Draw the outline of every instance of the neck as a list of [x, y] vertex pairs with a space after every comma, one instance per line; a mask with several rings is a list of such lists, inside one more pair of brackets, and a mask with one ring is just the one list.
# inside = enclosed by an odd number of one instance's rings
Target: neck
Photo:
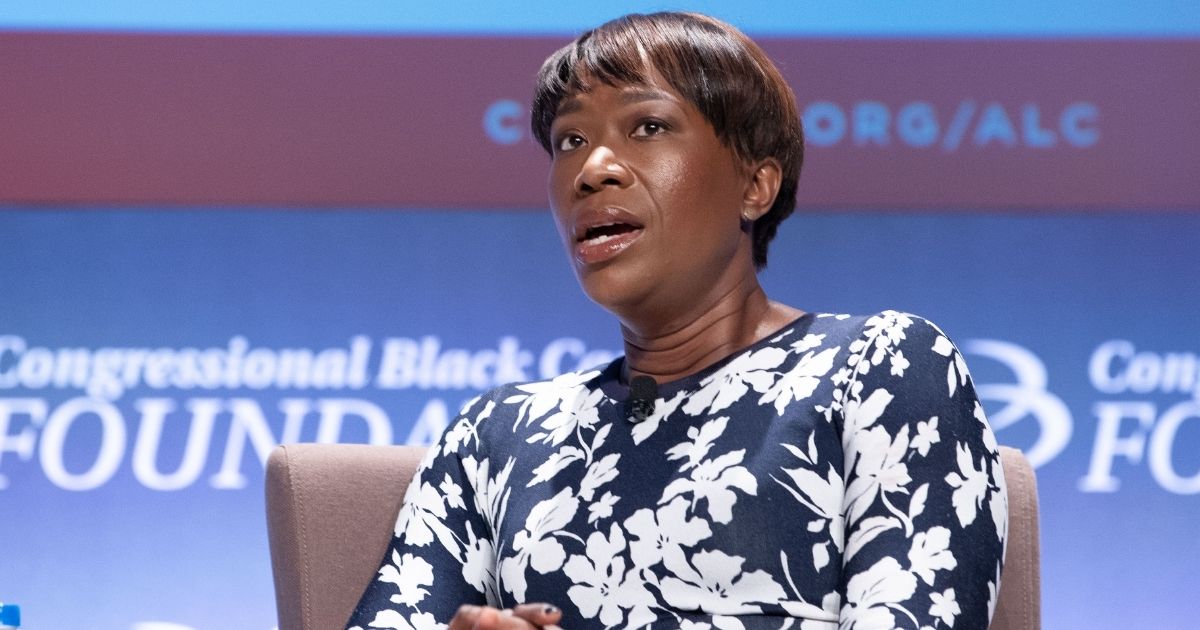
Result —
[[755, 281], [749, 288], [722, 296], [715, 306], [704, 309], [696, 315], [659, 328], [635, 327], [626, 322], [622, 324], [625, 354], [624, 377], [628, 379], [640, 375], [649, 375], [659, 382], [668, 382], [694, 374], [765, 337], [799, 316], [802, 312], [787, 306], [769, 301], [760, 286]]

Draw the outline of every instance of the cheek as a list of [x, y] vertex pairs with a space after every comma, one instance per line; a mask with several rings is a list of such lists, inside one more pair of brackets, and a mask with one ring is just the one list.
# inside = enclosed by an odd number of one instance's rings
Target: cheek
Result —
[[736, 179], [731, 176], [730, 169], [721, 168], [711, 162], [682, 158], [664, 163], [659, 175], [661, 203], [669, 209], [666, 217], [677, 231], [708, 240], [721, 240], [726, 231], [740, 231], [738, 217], [740, 210]]
[[648, 181], [654, 182], [654, 187], [667, 220], [675, 222], [687, 221], [695, 215], [697, 201], [703, 199], [704, 175], [686, 156], [673, 156], [669, 159], [662, 159], [654, 164], [647, 174]]
[[566, 237], [564, 223], [566, 217], [570, 211], [573, 194], [573, 178], [568, 179], [559, 169], [552, 169], [547, 182], [547, 186], [550, 208], [558, 232], [565, 242]]

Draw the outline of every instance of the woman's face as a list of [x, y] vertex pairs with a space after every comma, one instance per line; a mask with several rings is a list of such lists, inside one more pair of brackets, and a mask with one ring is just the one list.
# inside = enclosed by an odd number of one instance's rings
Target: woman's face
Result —
[[754, 275], [749, 234], [741, 228], [747, 170], [721, 142], [702, 113], [654, 73], [647, 84], [612, 87], [596, 81], [593, 90], [564, 97], [550, 131], [553, 153], [549, 184], [550, 200], [556, 222], [581, 285], [594, 301], [621, 316], [653, 309], [672, 311], [700, 307]]

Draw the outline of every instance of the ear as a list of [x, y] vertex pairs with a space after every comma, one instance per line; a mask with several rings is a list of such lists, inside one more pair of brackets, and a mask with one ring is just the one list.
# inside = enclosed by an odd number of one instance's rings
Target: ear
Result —
[[750, 170], [743, 198], [742, 218], [751, 223], [767, 213], [772, 206], [778, 194], [781, 183], [781, 169], [778, 161], [774, 158], [769, 158], [750, 165]]

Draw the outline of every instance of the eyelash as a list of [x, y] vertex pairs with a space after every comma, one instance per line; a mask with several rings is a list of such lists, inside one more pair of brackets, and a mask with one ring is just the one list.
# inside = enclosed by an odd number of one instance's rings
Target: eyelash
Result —
[[635, 132], [643, 127], [652, 126], [659, 128], [659, 132], [648, 134], [645, 137], [657, 135], [666, 131], [670, 128], [665, 123], [656, 119], [648, 119], [640, 122], [635, 128]]
[[[664, 132], [669, 130], [669, 126], [661, 120], [653, 119], [646, 119], [641, 121], [635, 126], [634, 131], [630, 136], [643, 138], [656, 136]], [[554, 144], [555, 152], [559, 153], [573, 150], [579, 146], [567, 147], [563, 147], [566, 142], [576, 139], [583, 141], [583, 137], [579, 134], [575, 133], [566, 133], [555, 140]], [[642, 129], [651, 126], [658, 130], [652, 133], [639, 134], [638, 131]]]
[[572, 150], [577, 147], [564, 148], [564, 143], [573, 139], [583, 140], [581, 135], [574, 133], [567, 133], [556, 139], [554, 145], [555, 153], [559, 153]]

